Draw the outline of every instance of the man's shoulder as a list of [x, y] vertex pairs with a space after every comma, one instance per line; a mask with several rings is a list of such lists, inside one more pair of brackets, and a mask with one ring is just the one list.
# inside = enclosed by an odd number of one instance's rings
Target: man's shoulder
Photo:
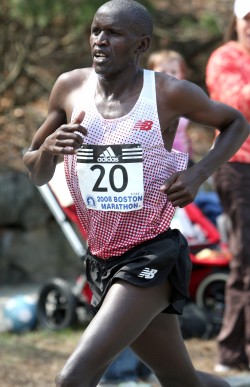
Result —
[[57, 82], [66, 86], [70, 86], [72, 88], [78, 87], [86, 82], [89, 77], [92, 70], [92, 68], [78, 68], [80, 69], [76, 69], [63, 73], [58, 77]]
[[72, 99], [76, 92], [82, 90], [88, 79], [91, 73], [92, 69], [90, 68], [84, 68], [82, 69], [77, 69], [63, 73], [58, 77], [54, 85], [52, 90], [50, 99], [58, 105], [64, 106], [66, 102]]
[[155, 73], [156, 83], [156, 91], [164, 94], [171, 97], [178, 94], [188, 90], [191, 86], [191, 82], [187, 80], [180, 80], [172, 76], [170, 76], [166, 74], [158, 72]]

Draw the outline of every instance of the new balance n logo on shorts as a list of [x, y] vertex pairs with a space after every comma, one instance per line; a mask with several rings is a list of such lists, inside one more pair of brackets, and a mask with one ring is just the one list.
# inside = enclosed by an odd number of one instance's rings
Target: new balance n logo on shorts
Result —
[[154, 278], [155, 274], [159, 271], [155, 269], [151, 269], [146, 267], [147, 268], [144, 268], [138, 276], [138, 277], [142, 278], [144, 277], [146, 279], [150, 279]]

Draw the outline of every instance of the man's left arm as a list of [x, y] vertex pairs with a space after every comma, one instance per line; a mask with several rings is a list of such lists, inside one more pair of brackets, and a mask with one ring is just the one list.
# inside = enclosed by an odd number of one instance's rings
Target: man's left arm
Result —
[[[247, 138], [250, 133], [250, 127], [244, 116], [237, 110], [225, 104], [211, 100], [203, 90], [189, 82], [185, 81], [181, 83], [181, 88], [177, 91], [180, 110], [180, 114], [193, 121], [212, 128], [217, 128], [220, 132], [213, 147], [206, 156], [188, 170], [174, 173], [164, 184], [161, 188], [161, 191], [167, 194], [169, 199], [175, 207], [178, 206], [183, 207], [193, 201], [201, 184], [219, 168], [224, 163], [230, 159], [236, 152]], [[181, 106], [186, 106], [184, 111]]]

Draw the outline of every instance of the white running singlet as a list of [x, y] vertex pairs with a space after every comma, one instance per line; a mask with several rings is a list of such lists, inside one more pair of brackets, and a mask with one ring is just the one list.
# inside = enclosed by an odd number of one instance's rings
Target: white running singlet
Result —
[[97, 110], [94, 99], [97, 80], [97, 74], [92, 70], [81, 101], [74, 108], [72, 119], [76, 117], [81, 111], [86, 111], [82, 126], [86, 127], [88, 134], [83, 139], [83, 144], [76, 155], [64, 156], [66, 179], [75, 204], [78, 216], [88, 236], [88, 245], [92, 254], [104, 259], [114, 256], [120, 255], [135, 246], [158, 235], [168, 229], [175, 211], [171, 203], [167, 200], [167, 196], [159, 191], [160, 187], [171, 174], [186, 168], [189, 155], [176, 151], [168, 152], [164, 147], [157, 110], [155, 83], [155, 72], [144, 69], [144, 82], [139, 98], [130, 112], [124, 116], [116, 119], [105, 119]]

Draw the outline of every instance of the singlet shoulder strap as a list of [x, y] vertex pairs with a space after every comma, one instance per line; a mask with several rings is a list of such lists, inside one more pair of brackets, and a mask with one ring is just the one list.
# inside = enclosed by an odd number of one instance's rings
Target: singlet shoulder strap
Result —
[[143, 87], [141, 95], [142, 97], [152, 101], [156, 101], [156, 87], [155, 76], [155, 72], [150, 70], [144, 69], [144, 78]]
[[81, 93], [79, 97], [78, 101], [74, 107], [71, 118], [73, 120], [80, 111], [85, 110], [87, 109], [93, 98], [95, 91], [96, 87], [97, 77], [95, 71], [92, 69]]
[[87, 95], [88, 98], [93, 95], [94, 95], [96, 87], [97, 79], [97, 75], [93, 69], [92, 70], [90, 74], [88, 79], [84, 88], [84, 94]]

